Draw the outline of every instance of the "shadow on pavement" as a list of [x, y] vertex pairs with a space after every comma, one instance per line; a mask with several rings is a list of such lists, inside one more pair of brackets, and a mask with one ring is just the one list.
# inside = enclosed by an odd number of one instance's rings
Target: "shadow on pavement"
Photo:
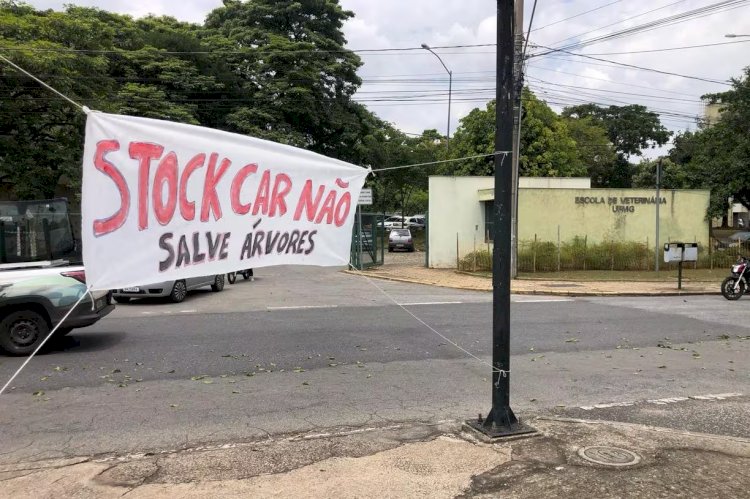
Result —
[[104, 350], [108, 349], [118, 344], [126, 337], [126, 333], [122, 332], [95, 332], [87, 333], [82, 330], [79, 331], [75, 330], [68, 335], [62, 337], [50, 339], [41, 352], [46, 354], [71, 351], [80, 352], [88, 352]]

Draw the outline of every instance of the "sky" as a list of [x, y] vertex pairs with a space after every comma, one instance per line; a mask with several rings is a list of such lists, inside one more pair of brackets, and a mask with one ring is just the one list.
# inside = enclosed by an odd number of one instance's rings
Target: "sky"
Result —
[[[413, 48], [417, 50], [379, 53], [359, 53], [364, 63], [359, 72], [364, 82], [356, 97], [374, 112], [407, 133], [417, 134], [433, 128], [446, 133], [448, 110], [448, 74], [434, 55], [418, 48], [424, 43], [432, 47], [495, 44], [496, 29], [496, 2], [489, 0], [340, 0], [342, 6], [356, 15], [343, 26], [349, 49]], [[695, 120], [704, 112], [700, 95], [730, 89], [728, 85], [638, 69], [558, 52], [528, 59], [525, 82], [557, 111], [565, 105], [593, 102], [608, 105], [640, 104], [660, 113], [664, 124], [673, 131], [696, 129]], [[724, 38], [727, 33], [750, 35], [750, 0], [732, 2], [701, 17], [615, 39], [601, 41], [570, 51], [620, 63], [721, 82], [740, 76], [744, 67], [750, 66], [750, 37]], [[538, 46], [562, 47], [719, 3], [715, 0], [538, 0], [529, 38], [528, 56], [546, 51]], [[452, 134], [462, 117], [494, 96], [495, 46], [434, 49], [453, 73], [450, 129]], [[221, 0], [26, 0], [37, 8], [62, 9], [63, 4], [86, 5], [139, 17], [149, 14], [168, 15], [186, 21], [201, 23], [208, 12], [221, 5]], [[721, 43], [722, 45], [681, 50], [622, 54], [628, 52]], [[531, 19], [533, 0], [525, 0], [525, 32]]]

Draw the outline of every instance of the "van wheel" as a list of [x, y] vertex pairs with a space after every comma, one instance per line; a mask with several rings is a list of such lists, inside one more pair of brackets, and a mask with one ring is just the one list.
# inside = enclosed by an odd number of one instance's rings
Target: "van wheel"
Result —
[[49, 333], [49, 327], [45, 318], [40, 314], [31, 310], [23, 310], [8, 314], [0, 323], [0, 347], [8, 353], [12, 355], [27, 355], [32, 353], [42, 341], [46, 338]]
[[175, 282], [170, 296], [171, 301], [175, 303], [180, 303], [186, 299], [187, 293], [187, 287], [185, 281], [180, 280]]

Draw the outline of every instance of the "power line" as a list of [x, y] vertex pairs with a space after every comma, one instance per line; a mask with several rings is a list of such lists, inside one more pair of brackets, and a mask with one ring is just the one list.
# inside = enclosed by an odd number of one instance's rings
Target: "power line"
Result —
[[[18, 47], [0, 47], [0, 50], [15, 52], [37, 52], [91, 54], [133, 54], [148, 50], [154, 51], [154, 55], [237, 55], [258, 54], [262, 55], [277, 54], [312, 53], [319, 54], [373, 53], [422, 51], [422, 47], [404, 47], [386, 48], [329, 50], [314, 48], [309, 49], [267, 50], [262, 47], [252, 47], [240, 50], [214, 50], [192, 51], [175, 51], [163, 50], [150, 46], [145, 46], [139, 49], [128, 50], [124, 49], [88, 49], [54, 48]], [[455, 45], [436, 46], [432, 49], [451, 49], [493, 47], [497, 44], [465, 44]]]
[[639, 93], [618, 91], [606, 89], [601, 89], [554, 83], [531, 76], [528, 77], [531, 79], [546, 84], [552, 85], [556, 87], [561, 87], [598, 92], [602, 92], [643, 97], [649, 97], [657, 99], [683, 102], [698, 103], [702, 101], [699, 99], [691, 99], [671, 97], [646, 94]]
[[603, 5], [580, 13], [548, 24], [530, 31], [532, 32], [536, 32], [544, 29], [551, 26], [573, 19], [580, 17], [585, 15], [605, 8], [612, 5], [622, 2], [622, 0], [616, 0]]
[[662, 18], [639, 25], [592, 38], [583, 40], [560, 47], [550, 49], [550, 52], [535, 54], [532, 56], [542, 56], [560, 49], [564, 49], [568, 50], [582, 48], [593, 44], [616, 39], [661, 28], [715, 14], [715, 13], [738, 8], [749, 1], [747, 0], [724, 0], [713, 4]]
[[637, 14], [603, 26], [598, 27], [588, 31], [562, 39], [552, 43], [553, 46], [566, 41], [579, 38], [584, 35], [596, 32], [608, 27], [614, 26], [639, 17], [673, 6], [677, 4], [684, 2], [688, 0], [678, 0], [668, 4], [654, 9]]
[[701, 48], [719, 46], [742, 43], [749, 43], [750, 40], [739, 40], [741, 41], [722, 42], [707, 44], [696, 45], [658, 49], [637, 50], [633, 51], [617, 52], [594, 53], [590, 53], [586, 55], [596, 56], [609, 55], [624, 55], [648, 53], [675, 51], [697, 48]]
[[712, 83], [727, 85], [731, 85], [729, 82], [716, 80], [700, 77], [687, 75], [645, 67], [600, 58], [573, 52], [563, 49], [551, 49], [548, 47], [540, 45], [540, 47], [567, 54], [574, 56], [603, 62], [625, 67], [662, 74], [671, 76], [675, 76], [690, 79]]
[[530, 19], [526, 37], [524, 44], [521, 60], [523, 62], [526, 57], [526, 53], [528, 46], [532, 25], [533, 25], [534, 17], [537, 5], [537, 0], [534, 0], [534, 2]]
[[606, 82], [613, 85], [628, 86], [628, 87], [641, 88], [677, 95], [681, 95], [689, 97], [697, 97], [693, 95], [669, 90], [661, 89], [657, 87], [627, 83], [623, 83], [604, 78], [600, 78], [592, 76], [580, 75], [582, 74], [568, 72], [560, 70], [547, 68], [530, 64], [528, 65], [535, 70], [538, 70], [552, 72], [574, 76], [585, 79]]

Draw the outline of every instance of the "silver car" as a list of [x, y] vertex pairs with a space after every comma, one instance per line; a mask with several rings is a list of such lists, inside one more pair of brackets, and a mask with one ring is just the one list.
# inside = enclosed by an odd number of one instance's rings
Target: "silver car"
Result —
[[115, 290], [113, 294], [115, 300], [119, 303], [126, 303], [135, 298], [158, 297], [168, 297], [173, 303], [181, 303], [186, 297], [188, 292], [209, 285], [214, 292], [218, 292], [223, 290], [225, 283], [225, 278], [224, 274], [215, 275], [191, 278], [174, 281], [167, 281], [143, 286], [124, 288]]

